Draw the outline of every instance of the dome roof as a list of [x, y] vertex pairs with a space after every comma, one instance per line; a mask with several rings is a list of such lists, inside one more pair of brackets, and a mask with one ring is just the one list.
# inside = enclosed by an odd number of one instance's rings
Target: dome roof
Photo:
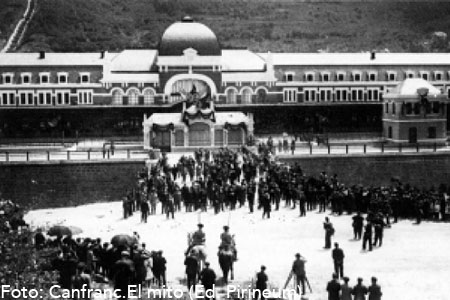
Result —
[[221, 49], [216, 36], [211, 29], [203, 24], [193, 21], [193, 19], [189, 17], [185, 17], [181, 22], [176, 22], [168, 27], [163, 34], [159, 46], [159, 55], [164, 56], [174, 56], [183, 55], [184, 49], [192, 48], [196, 50], [198, 55], [216, 56], [221, 55]]
[[440, 90], [427, 81], [421, 78], [408, 78], [401, 82], [392, 90], [391, 94], [396, 94], [402, 96], [415, 96], [419, 95], [419, 90], [423, 89], [426, 90], [428, 95], [433, 96], [441, 95], [442, 94]]

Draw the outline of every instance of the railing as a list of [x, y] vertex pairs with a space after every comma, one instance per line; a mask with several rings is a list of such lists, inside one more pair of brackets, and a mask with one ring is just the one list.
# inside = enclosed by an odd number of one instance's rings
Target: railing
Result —
[[397, 144], [399, 145], [381, 143], [361, 144], [336, 144], [316, 145], [311, 143], [299, 146], [297, 145], [293, 153], [290, 147], [287, 151], [284, 150], [280, 152], [276, 148], [276, 154], [281, 156], [298, 155], [336, 155], [365, 154], [383, 154], [406, 153], [421, 153], [444, 152], [450, 152], [450, 148], [444, 145], [432, 144], [423, 145], [419, 144]]
[[135, 150], [128, 149], [124, 150], [118, 150], [112, 151], [108, 150], [104, 151], [100, 150], [76, 151], [40, 150], [30, 151], [20, 151], [16, 150], [6, 151], [0, 151], [0, 162], [22, 162], [57, 161], [97, 161], [102, 160], [107, 161], [133, 159], [139, 159], [144, 160], [149, 158], [149, 152], [142, 150]]

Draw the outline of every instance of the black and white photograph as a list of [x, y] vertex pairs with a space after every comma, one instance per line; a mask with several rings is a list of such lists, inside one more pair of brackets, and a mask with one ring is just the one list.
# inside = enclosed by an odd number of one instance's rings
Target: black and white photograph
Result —
[[0, 299], [150, 300], [449, 300], [450, 245], [450, 1], [330, 0], [0, 0]]

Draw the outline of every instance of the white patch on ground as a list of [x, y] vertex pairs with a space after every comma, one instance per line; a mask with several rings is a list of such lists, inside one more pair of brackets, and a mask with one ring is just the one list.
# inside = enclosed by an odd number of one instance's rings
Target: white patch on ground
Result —
[[[169, 284], [177, 284], [184, 276], [183, 254], [187, 247], [187, 233], [195, 230], [199, 220], [205, 224], [206, 244], [210, 262], [217, 275], [221, 277], [216, 254], [223, 226], [230, 223], [231, 233], [236, 235], [239, 259], [235, 264], [235, 282], [249, 282], [263, 263], [266, 267], [271, 287], [281, 288], [284, 284], [296, 252], [300, 252], [308, 261], [306, 265], [307, 275], [314, 291], [314, 299], [327, 299], [325, 287], [333, 271], [331, 251], [323, 249], [324, 243], [324, 231], [322, 225], [325, 215], [309, 211], [307, 217], [300, 218], [298, 210], [283, 208], [279, 211], [273, 211], [271, 220], [261, 220], [261, 210], [249, 215], [247, 207], [229, 213], [225, 212], [214, 216], [212, 209], [205, 213], [175, 213], [175, 220], [166, 220], [165, 215], [150, 216], [147, 224], [140, 223], [140, 213], [136, 214], [126, 220], [122, 220], [122, 202], [113, 202], [58, 209], [37, 210], [29, 212], [24, 219], [34, 226], [43, 226], [61, 223], [82, 228], [84, 232], [79, 236], [95, 238], [99, 237], [108, 242], [114, 234], [138, 232], [149, 250], [163, 250], [167, 261], [167, 276]], [[369, 285], [371, 276], [377, 276], [384, 295], [383, 299], [433, 300], [448, 299], [448, 280], [450, 276], [450, 224], [425, 222], [420, 225], [413, 225], [411, 221], [403, 221], [386, 230], [383, 247], [375, 249], [371, 252], [361, 252], [361, 241], [352, 240], [351, 216], [331, 217], [336, 231], [333, 241], [338, 241], [345, 252], [344, 273], [350, 277], [351, 286], [356, 284], [356, 277], [363, 277], [365, 285]]]

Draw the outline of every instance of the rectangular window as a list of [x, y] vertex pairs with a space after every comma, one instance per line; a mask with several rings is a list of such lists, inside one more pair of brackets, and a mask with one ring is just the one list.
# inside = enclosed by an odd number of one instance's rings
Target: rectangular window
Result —
[[22, 74], [22, 84], [30, 84], [31, 82], [31, 74]]
[[312, 102], [316, 101], [316, 91], [314, 90], [306, 90], [304, 91], [305, 97], [305, 102]]
[[389, 113], [389, 103], [386, 102], [385, 105], [385, 112], [386, 114]]
[[52, 92], [50, 91], [39, 91], [38, 94], [38, 105], [52, 105]]
[[68, 77], [67, 73], [58, 73], [58, 83], [60, 84], [64, 84], [68, 83]]
[[434, 114], [438, 114], [440, 111], [440, 103], [438, 102], [433, 102], [432, 105], [432, 111]]
[[284, 92], [284, 102], [297, 102], [297, 89], [285, 89]]
[[285, 81], [292, 82], [294, 78], [294, 74], [292, 73], [286, 73], [285, 76]]
[[412, 103], [406, 103], [405, 106], [405, 114], [408, 115], [412, 115], [413, 111], [413, 108]]
[[0, 94], [1, 96], [1, 100], [0, 104], [4, 106], [11, 106], [16, 105], [16, 94], [13, 92], [3, 92]]
[[412, 71], [408, 71], [406, 72], [405, 73], [405, 78], [413, 78], [415, 77], [415, 73]]
[[443, 72], [437, 71], [434, 73], [434, 77], [435, 81], [442, 81], [443, 79]]
[[336, 101], [341, 101], [341, 90], [336, 90], [335, 95], [336, 93]]
[[314, 74], [312, 73], [306, 73], [305, 76], [306, 81], [310, 82], [314, 81]]
[[419, 115], [420, 113], [420, 103], [414, 103], [414, 114]]
[[427, 80], [429, 80], [429, 73], [427, 72], [421, 72], [421, 75], [422, 79]]
[[85, 104], [91, 104], [93, 103], [92, 94], [93, 94], [92, 90], [79, 90], [78, 93], [78, 104], [82, 105]]
[[392, 104], [392, 114], [395, 115], [396, 113], [396, 104], [394, 101]]
[[330, 80], [330, 74], [328, 73], [322, 73], [322, 81], [327, 82]]
[[61, 91], [57, 91], [56, 94], [56, 104], [59, 105], [70, 105], [70, 92], [65, 90]]
[[353, 81], [361, 81], [361, 73], [353, 73]]
[[90, 74], [88, 73], [80, 73], [80, 82], [83, 83], [89, 83], [90, 81]]
[[331, 100], [331, 90], [320, 90], [319, 95], [320, 98], [319, 101], [324, 102], [332, 101]]
[[368, 73], [368, 81], [376, 81], [376, 73], [372, 72], [370, 73]]
[[387, 72], [387, 80], [390, 81], [395, 81], [396, 79], [396, 73], [394, 72]]
[[436, 138], [436, 127], [428, 127], [428, 138], [434, 138], [432, 139]]
[[43, 84], [48, 84], [50, 81], [50, 75], [47, 73], [41, 73], [40, 76], [40, 83]]
[[345, 81], [345, 73], [337, 73], [337, 81]]
[[11, 74], [3, 74], [3, 83], [6, 84], [12, 84], [13, 82], [13, 75]]

